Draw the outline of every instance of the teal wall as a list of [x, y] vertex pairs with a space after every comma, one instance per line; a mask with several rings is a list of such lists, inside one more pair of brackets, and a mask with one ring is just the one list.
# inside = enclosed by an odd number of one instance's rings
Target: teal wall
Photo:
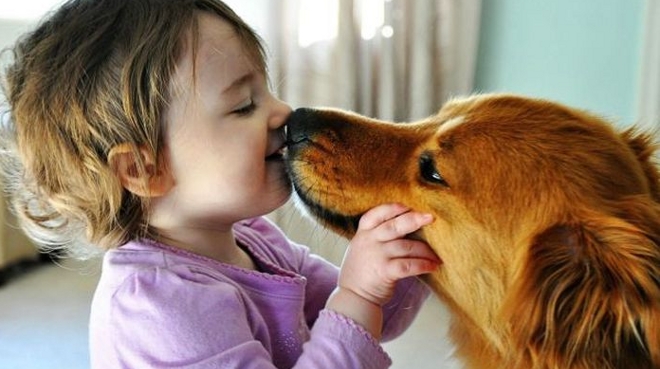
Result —
[[479, 50], [474, 88], [479, 92], [513, 92], [551, 99], [588, 110], [626, 125], [632, 123], [636, 117], [636, 100], [642, 47], [644, 0], [483, 0]]

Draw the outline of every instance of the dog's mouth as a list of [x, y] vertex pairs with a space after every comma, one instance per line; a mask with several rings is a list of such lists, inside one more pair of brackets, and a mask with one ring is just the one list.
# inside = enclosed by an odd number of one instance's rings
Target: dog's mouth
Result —
[[304, 190], [300, 186], [294, 175], [292, 182], [296, 193], [301, 200], [312, 215], [328, 226], [344, 236], [348, 236], [353, 234], [357, 231], [360, 218], [361, 218], [362, 214], [354, 215], [343, 215], [325, 208], [316, 201], [310, 198]]
[[275, 134], [274, 141], [271, 142], [272, 146], [269, 145], [271, 150], [266, 156], [265, 159], [267, 161], [280, 161], [284, 160], [286, 148], [289, 145], [287, 135], [287, 128], [285, 124], [284, 126], [280, 127]]
[[[301, 177], [307, 175], [302, 171], [297, 170], [299, 165], [308, 166], [312, 165], [304, 157], [303, 153], [309, 146], [316, 147], [317, 145], [311, 135], [301, 124], [300, 116], [308, 117], [311, 111], [303, 109], [300, 109], [294, 113], [295, 119], [290, 117], [285, 129], [285, 140], [284, 147], [279, 151], [285, 163], [287, 172], [297, 196], [304, 205], [308, 212], [327, 227], [342, 235], [347, 237], [353, 235], [357, 230], [362, 213], [351, 215], [342, 214], [334, 211], [322, 205], [324, 203], [314, 196], [316, 191], [307, 185], [308, 181]], [[289, 126], [293, 124], [297, 127], [293, 129]]]
[[284, 144], [275, 151], [266, 156], [265, 159], [267, 161], [281, 161], [283, 160], [285, 155], [286, 145]]
[[[354, 235], [357, 231], [362, 214], [350, 216], [337, 213], [330, 210], [320, 205], [316, 202], [312, 200], [306, 195], [304, 191], [300, 191], [296, 181], [292, 181], [297, 195], [311, 213], [322, 222], [342, 235], [347, 237]], [[427, 242], [422, 231], [418, 230], [405, 236], [405, 238], [418, 241]]]

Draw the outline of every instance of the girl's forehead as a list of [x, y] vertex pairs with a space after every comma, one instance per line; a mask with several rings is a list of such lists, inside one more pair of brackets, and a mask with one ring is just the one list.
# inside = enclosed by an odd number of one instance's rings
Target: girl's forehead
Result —
[[200, 12], [197, 16], [197, 23], [187, 31], [184, 37], [181, 53], [177, 63], [176, 71], [172, 81], [180, 87], [190, 86], [190, 82], [195, 81], [193, 84], [199, 85], [212, 84], [216, 86], [231, 82], [231, 79], [251, 71], [258, 70], [261, 63], [257, 60], [254, 53], [250, 52], [249, 46], [244, 43], [230, 24], [220, 17], [209, 13]]
[[229, 52], [236, 53], [241, 53], [243, 46], [238, 37], [236, 32], [229, 23], [220, 17], [205, 13], [201, 13], [198, 17], [197, 30], [197, 38], [199, 53], [203, 55], [208, 54], [212, 55], [219, 54], [225, 54]]
[[218, 16], [209, 13], [201, 12], [197, 15], [197, 27], [189, 32], [185, 43], [183, 59], [188, 63], [195, 64], [195, 69], [203, 69], [208, 66], [217, 66], [222, 63], [227, 68], [233, 67], [241, 69], [259, 69], [263, 62], [258, 51], [251, 50], [251, 45], [246, 44], [239, 36], [234, 28], [225, 20]]

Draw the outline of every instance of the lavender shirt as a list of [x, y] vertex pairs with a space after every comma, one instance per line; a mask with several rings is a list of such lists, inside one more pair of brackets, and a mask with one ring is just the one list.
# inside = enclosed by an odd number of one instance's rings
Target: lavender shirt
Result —
[[[102, 275], [93, 299], [90, 321], [91, 368], [238, 368], [242, 369], [289, 368], [330, 368], [334, 369], [387, 368], [392, 362], [379, 344], [367, 331], [348, 318], [324, 308], [328, 296], [335, 287], [338, 271], [334, 265], [310, 253], [307, 248], [290, 242], [277, 227], [265, 218], [254, 218], [234, 225], [235, 236], [253, 257], [261, 271], [247, 270], [150, 241], [131, 242], [107, 253], [104, 259]], [[396, 337], [408, 327], [428, 294], [428, 289], [414, 277], [399, 282], [394, 298], [384, 307], [385, 323], [383, 333], [385, 340]]]

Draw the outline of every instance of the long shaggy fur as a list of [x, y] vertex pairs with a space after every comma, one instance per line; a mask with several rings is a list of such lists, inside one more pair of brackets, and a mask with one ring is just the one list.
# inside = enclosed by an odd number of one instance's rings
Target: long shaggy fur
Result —
[[437, 114], [422, 121], [404, 124], [378, 121], [344, 111], [303, 109], [295, 112], [289, 120], [288, 167], [296, 189], [303, 202], [320, 221], [337, 232], [350, 236], [361, 213], [382, 202], [400, 202], [416, 210], [435, 214], [435, 222], [414, 235], [427, 241], [444, 262], [440, 269], [424, 278], [433, 290], [447, 304], [453, 315], [451, 334], [458, 355], [469, 369], [660, 369], [660, 176], [653, 156], [657, 148], [653, 134], [632, 129], [620, 130], [595, 115], [556, 103], [512, 95], [479, 95], [448, 102]]

